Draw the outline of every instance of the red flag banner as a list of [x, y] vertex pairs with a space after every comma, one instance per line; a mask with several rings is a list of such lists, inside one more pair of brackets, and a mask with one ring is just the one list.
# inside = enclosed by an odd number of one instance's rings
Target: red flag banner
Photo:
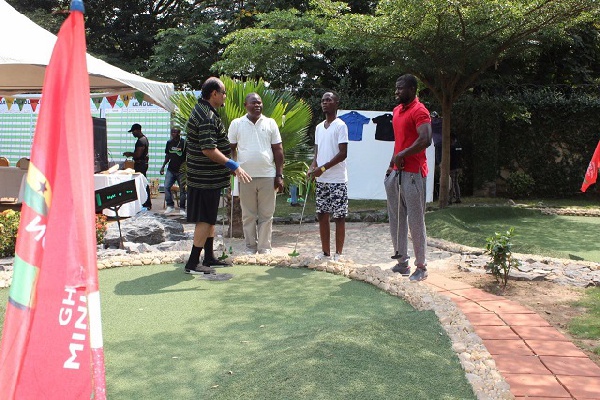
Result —
[[32, 109], [33, 112], [35, 112], [39, 103], [39, 99], [30, 99], [30, 105]]
[[13, 274], [0, 349], [0, 399], [106, 399], [96, 255], [93, 173], [93, 131], [89, 103], [89, 79], [87, 71], [83, 11], [83, 4], [74, 0], [70, 14], [60, 30], [46, 74], [42, 94], [44, 105], [40, 110], [32, 147], [16, 248]]
[[592, 158], [588, 166], [581, 189], [582, 193], [586, 191], [588, 187], [596, 182], [598, 174], [598, 170], [600, 167], [600, 141], [596, 148]]
[[114, 108], [115, 105], [117, 101], [119, 96], [117, 95], [113, 95], [111, 96], [107, 96], [106, 98], [111, 107]]

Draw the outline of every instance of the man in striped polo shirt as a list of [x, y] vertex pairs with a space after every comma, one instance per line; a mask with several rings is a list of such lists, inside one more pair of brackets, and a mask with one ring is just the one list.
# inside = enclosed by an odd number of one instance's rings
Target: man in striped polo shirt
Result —
[[[215, 77], [210, 77], [202, 84], [201, 95], [188, 121], [186, 130], [187, 134], [187, 221], [195, 224], [193, 245], [189, 259], [185, 266], [185, 272], [192, 274], [209, 274], [215, 272], [212, 266], [217, 265], [227, 265], [227, 263], [219, 260], [214, 256], [213, 245], [221, 190], [229, 185], [229, 178], [232, 171], [237, 177], [241, 183], [251, 182], [251, 178], [234, 160], [230, 159], [231, 150], [225, 127], [216, 110], [225, 104], [226, 94], [223, 82]], [[201, 251], [204, 247], [205, 254], [202, 265], [198, 265]]]

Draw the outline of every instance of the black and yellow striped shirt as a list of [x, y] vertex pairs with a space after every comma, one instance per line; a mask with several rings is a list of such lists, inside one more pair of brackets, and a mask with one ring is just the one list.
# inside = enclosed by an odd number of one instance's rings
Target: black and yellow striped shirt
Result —
[[216, 110], [205, 100], [199, 99], [187, 123], [187, 153], [186, 157], [187, 171], [187, 186], [202, 189], [220, 189], [228, 186], [230, 181], [230, 170], [224, 166], [212, 161], [202, 153], [202, 149], [217, 149], [227, 157], [230, 157], [231, 150], [225, 127]]

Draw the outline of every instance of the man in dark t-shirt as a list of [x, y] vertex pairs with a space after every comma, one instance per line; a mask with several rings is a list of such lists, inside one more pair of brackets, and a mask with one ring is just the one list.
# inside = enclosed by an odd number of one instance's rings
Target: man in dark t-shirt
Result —
[[185, 171], [181, 167], [185, 160], [186, 141], [180, 135], [181, 132], [179, 128], [171, 128], [171, 139], [166, 143], [165, 154], [165, 158], [162, 166], [160, 170], [161, 175], [165, 174], [165, 166], [168, 165], [165, 177], [165, 200], [167, 207], [164, 214], [168, 214], [174, 211], [174, 202], [171, 189], [176, 181], [180, 191], [179, 205], [180, 203], [180, 215], [186, 215], [186, 190]]
[[[141, 172], [145, 177], [148, 169], [149, 158], [148, 154], [149, 150], [149, 142], [146, 136], [142, 133], [142, 129], [141, 125], [136, 123], [132, 125], [131, 129], [127, 132], [133, 133], [131, 134], [138, 139], [135, 144], [134, 152], [124, 152], [123, 155], [127, 157], [132, 157], [134, 161], [134, 168], [136, 172]], [[151, 210], [152, 206], [149, 187], [147, 184], [146, 188], [147, 196], [147, 200], [142, 206], [148, 208], [146, 209]]]

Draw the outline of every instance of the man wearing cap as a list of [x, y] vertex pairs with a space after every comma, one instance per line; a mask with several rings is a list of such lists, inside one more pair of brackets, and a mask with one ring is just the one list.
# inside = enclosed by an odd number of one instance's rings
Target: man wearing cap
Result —
[[[143, 134], [141, 125], [136, 123], [132, 125], [129, 131], [137, 139], [135, 146], [134, 152], [125, 152], [122, 154], [126, 157], [132, 157], [134, 161], [134, 170], [141, 173], [145, 176], [148, 169], [149, 158], [148, 154], [149, 150], [149, 143], [147, 137]], [[142, 206], [151, 211], [152, 206], [149, 187], [147, 184], [146, 188], [147, 196], [147, 200]]]

